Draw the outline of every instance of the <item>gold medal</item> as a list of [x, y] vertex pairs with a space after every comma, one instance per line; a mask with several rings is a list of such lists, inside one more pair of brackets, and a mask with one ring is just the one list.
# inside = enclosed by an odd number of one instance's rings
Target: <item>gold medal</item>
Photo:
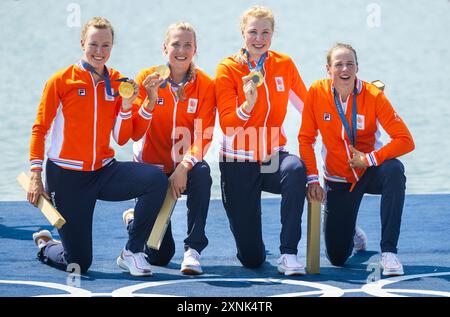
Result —
[[158, 73], [161, 78], [165, 80], [170, 76], [170, 68], [168, 66], [164, 65], [160, 65], [156, 67], [155, 72], [156, 73]]
[[256, 85], [258, 87], [262, 85], [263, 83], [263, 76], [261, 72], [257, 71], [251, 71], [249, 75], [251, 79]]
[[133, 96], [134, 92], [134, 87], [132, 83], [128, 82], [121, 82], [121, 84], [119, 86], [119, 93], [121, 97], [127, 99]]

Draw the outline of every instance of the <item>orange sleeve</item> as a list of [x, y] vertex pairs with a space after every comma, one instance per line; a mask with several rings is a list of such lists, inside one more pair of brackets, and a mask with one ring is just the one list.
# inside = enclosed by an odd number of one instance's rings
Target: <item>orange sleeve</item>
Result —
[[398, 157], [414, 150], [415, 146], [412, 136], [406, 125], [385, 96], [384, 93], [380, 93], [377, 98], [378, 98], [376, 105], [377, 118], [380, 124], [390, 137], [391, 141], [378, 150], [366, 154], [366, 158], [370, 166], [377, 166], [382, 164], [386, 160]]
[[318, 134], [318, 127], [316, 121], [314, 112], [316, 100], [313, 86], [312, 85], [307, 94], [305, 103], [302, 114], [302, 121], [298, 137], [300, 157], [306, 165], [307, 182], [308, 184], [313, 183], [319, 183], [318, 171], [314, 149], [314, 145]]
[[147, 97], [147, 93], [142, 83], [148, 75], [148, 71], [143, 69], [137, 76], [135, 80], [139, 87], [139, 94], [133, 104], [132, 109], [132, 117], [133, 127], [132, 140], [137, 141], [143, 137], [151, 123], [152, 116], [152, 112], [147, 111], [143, 104]]
[[52, 78], [48, 80], [45, 86], [34, 124], [32, 128], [30, 147], [30, 170], [42, 170], [45, 148], [45, 139], [55, 117], [59, 106], [62, 93], [60, 89], [62, 84], [60, 74], [56, 73]]
[[289, 95], [289, 99], [290, 101], [299, 112], [300, 113], [302, 113], [307, 94], [307, 89], [294, 62], [291, 60], [292, 65], [291, 68], [292, 83], [291, 90]]
[[[216, 70], [215, 91], [217, 102], [217, 107], [219, 115], [219, 120], [222, 131], [226, 134], [234, 134], [235, 128], [244, 127], [249, 119], [251, 114], [243, 109], [242, 105], [238, 105], [238, 89], [243, 89], [238, 85], [242, 86], [242, 82], [236, 82], [231, 74], [232, 70], [224, 63], [220, 63]], [[232, 129], [226, 129], [228, 128], [234, 128]]]
[[215, 123], [216, 113], [216, 103], [214, 82], [212, 80], [207, 86], [204, 92], [203, 96], [200, 100], [201, 104], [198, 114], [194, 122], [194, 141], [188, 151], [182, 160], [189, 162], [193, 167], [197, 162], [202, 161], [208, 150], [212, 141]]

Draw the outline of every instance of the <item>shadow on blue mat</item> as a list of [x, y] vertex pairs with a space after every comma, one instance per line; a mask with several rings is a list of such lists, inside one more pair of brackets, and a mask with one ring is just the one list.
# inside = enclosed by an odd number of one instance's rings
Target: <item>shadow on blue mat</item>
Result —
[[[9, 227], [2, 224], [0, 224], [0, 238], [10, 239], [17, 240], [32, 240], [32, 234], [37, 231], [46, 229], [47, 230], [52, 231], [53, 227], [49, 225], [50, 226], [43, 226], [39, 227], [33, 226], [15, 226]], [[28, 228], [33, 228], [31, 229], [26, 229]]]

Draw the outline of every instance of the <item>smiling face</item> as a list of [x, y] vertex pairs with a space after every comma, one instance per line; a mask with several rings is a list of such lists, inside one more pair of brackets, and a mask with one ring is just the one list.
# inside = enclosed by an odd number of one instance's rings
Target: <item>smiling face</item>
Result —
[[270, 48], [273, 32], [273, 24], [271, 19], [267, 18], [249, 17], [242, 31], [245, 45], [245, 47], [249, 53], [251, 57], [256, 63], [262, 55]]
[[164, 44], [164, 53], [168, 56], [169, 63], [172, 69], [187, 71], [189, 68], [193, 58], [196, 52], [196, 40], [194, 32], [178, 28], [170, 31], [169, 32]]
[[343, 92], [347, 93], [352, 91], [355, 84], [356, 74], [358, 71], [358, 67], [356, 57], [354, 52], [350, 49], [343, 47], [339, 47], [334, 49], [329, 56], [329, 61], [327, 65], [327, 71], [332, 81], [334, 87], [342, 94]]
[[111, 30], [106, 28], [101, 29], [94, 26], [90, 26], [87, 30], [85, 36], [81, 40], [81, 46], [84, 52], [83, 59], [89, 63], [96, 71], [102, 74], [105, 64], [108, 60], [110, 56], [112, 48], [113, 42], [113, 36]]

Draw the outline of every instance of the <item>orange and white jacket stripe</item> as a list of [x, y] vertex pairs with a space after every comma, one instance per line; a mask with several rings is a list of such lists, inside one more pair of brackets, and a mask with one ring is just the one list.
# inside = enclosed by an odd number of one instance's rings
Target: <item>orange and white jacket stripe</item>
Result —
[[255, 105], [251, 113], [247, 113], [242, 106], [246, 99], [243, 89], [242, 77], [247, 76], [250, 72], [247, 63], [239, 62], [239, 55], [242, 59], [242, 51], [223, 60], [216, 69], [216, 94], [220, 125], [223, 133], [221, 152], [223, 156], [244, 160], [257, 161], [266, 161], [272, 154], [284, 149], [287, 139], [282, 126], [286, 116], [288, 100], [294, 105], [297, 110], [301, 113], [306, 96], [307, 90], [299, 73], [293, 61], [286, 55], [270, 50], [263, 66], [264, 82], [258, 89], [258, 97]]
[[196, 67], [194, 77], [184, 85], [185, 101], [178, 99], [169, 81], [165, 87], [158, 89], [158, 96], [151, 114], [141, 106], [147, 96], [145, 89], [142, 84], [146, 77], [155, 72], [155, 67], [151, 67], [140, 72], [136, 78], [136, 82], [140, 85], [140, 93], [133, 106], [133, 140], [138, 141], [133, 144], [133, 156], [134, 160], [159, 166], [166, 173], [173, 172], [180, 161], [186, 161], [193, 166], [202, 160], [208, 149], [212, 140], [216, 113], [216, 104], [214, 90], [214, 81], [202, 70]]
[[[310, 87], [302, 116], [302, 122], [298, 137], [301, 158], [305, 163], [307, 171], [307, 183], [319, 183], [318, 171], [313, 147], [319, 130], [321, 135], [323, 144], [322, 153], [324, 165], [324, 178], [330, 181], [337, 182], [356, 183], [364, 173], [365, 169], [351, 168], [348, 162], [351, 158], [352, 154], [349, 149], [350, 142], [335, 105], [332, 84], [330, 79], [325, 79], [314, 82]], [[365, 154], [367, 166], [379, 166], [386, 160], [398, 157], [412, 151], [415, 146], [411, 135], [406, 125], [392, 106], [382, 91], [372, 84], [357, 79], [357, 128], [355, 148]], [[345, 113], [351, 129], [351, 116], [353, 101], [353, 94], [348, 97]], [[387, 132], [391, 139], [389, 143], [383, 146], [380, 137], [381, 133], [380, 126]]]
[[[35, 122], [32, 129], [30, 149], [30, 156], [31, 170], [42, 170], [47, 132], [52, 128], [51, 132], [50, 145], [47, 152], [47, 157], [62, 168], [81, 171], [91, 171], [96, 170], [109, 163], [114, 157], [114, 151], [110, 146], [110, 139], [111, 133], [118, 144], [122, 145], [127, 141], [132, 132], [131, 110], [121, 111], [122, 100], [120, 96], [116, 97], [111, 97], [106, 94], [105, 84], [103, 80], [96, 84], [90, 72], [79, 62], [54, 74], [47, 82], [45, 86]], [[119, 82], [115, 81], [121, 77], [119, 71], [108, 69], [111, 81], [112, 92], [118, 91]]]

